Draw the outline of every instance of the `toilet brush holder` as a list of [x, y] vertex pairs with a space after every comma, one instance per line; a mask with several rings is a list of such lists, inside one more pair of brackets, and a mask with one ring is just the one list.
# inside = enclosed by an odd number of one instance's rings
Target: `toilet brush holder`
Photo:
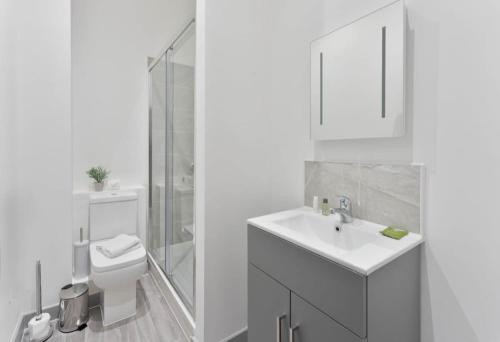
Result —
[[30, 342], [43, 342], [47, 340], [52, 336], [53, 332], [53, 328], [50, 322], [50, 315], [47, 313], [42, 313], [42, 303], [41, 280], [41, 265], [40, 261], [37, 261], [36, 266], [36, 313], [34, 317], [29, 321], [28, 326], [28, 330], [29, 334]]
[[74, 277], [81, 280], [82, 279], [89, 276], [90, 272], [89, 242], [89, 240], [83, 240], [83, 228], [80, 228], [80, 240], [73, 243], [73, 254], [74, 266], [73, 273]]

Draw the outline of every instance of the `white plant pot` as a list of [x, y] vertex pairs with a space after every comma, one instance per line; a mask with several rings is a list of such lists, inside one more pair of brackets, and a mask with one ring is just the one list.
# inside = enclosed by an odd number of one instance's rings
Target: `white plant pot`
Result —
[[99, 183], [95, 182], [94, 185], [94, 189], [96, 192], [100, 192], [103, 191], [104, 187], [104, 182]]

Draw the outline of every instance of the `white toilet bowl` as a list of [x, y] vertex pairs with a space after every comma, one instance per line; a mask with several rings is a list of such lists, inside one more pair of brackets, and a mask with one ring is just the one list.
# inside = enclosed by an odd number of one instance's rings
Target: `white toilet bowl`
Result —
[[147, 269], [147, 262], [146, 251], [142, 245], [138, 248], [115, 258], [108, 258], [96, 249], [100, 241], [95, 241], [90, 244], [91, 277], [97, 287], [101, 288], [101, 308], [102, 312], [103, 326], [107, 326], [114, 323], [133, 316], [136, 314], [136, 282]]

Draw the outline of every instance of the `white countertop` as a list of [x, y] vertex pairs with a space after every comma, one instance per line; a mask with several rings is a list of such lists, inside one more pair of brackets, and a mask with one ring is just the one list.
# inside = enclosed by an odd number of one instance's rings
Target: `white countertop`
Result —
[[342, 223], [340, 233], [335, 229], [340, 223], [337, 215], [324, 216], [314, 212], [309, 206], [249, 219], [246, 221], [251, 225], [261, 229], [346, 267], [363, 275], [368, 275], [401, 255], [414, 248], [423, 242], [423, 237], [419, 234], [411, 233], [399, 240], [392, 239], [384, 236], [379, 232], [387, 227], [363, 220], [356, 219], [351, 223]]

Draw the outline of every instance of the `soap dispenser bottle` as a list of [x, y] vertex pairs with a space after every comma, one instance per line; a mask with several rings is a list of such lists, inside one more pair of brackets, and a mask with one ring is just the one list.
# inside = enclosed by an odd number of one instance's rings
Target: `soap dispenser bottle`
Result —
[[313, 210], [315, 213], [319, 213], [320, 211], [319, 201], [318, 196], [314, 196], [313, 199]]
[[326, 198], [324, 198], [322, 203], [321, 206], [321, 211], [322, 215], [327, 216], [329, 216], [331, 212], [328, 204], [328, 199]]

